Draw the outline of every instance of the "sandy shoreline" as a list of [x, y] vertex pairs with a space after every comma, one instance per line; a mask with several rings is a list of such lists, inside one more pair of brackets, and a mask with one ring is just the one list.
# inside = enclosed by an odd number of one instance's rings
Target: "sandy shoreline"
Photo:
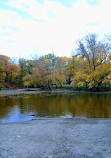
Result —
[[63, 118], [65, 119], [55, 118], [52, 118], [48, 119], [39, 119], [25, 122], [15, 123], [10, 123], [0, 124], [0, 158], [46, 158], [50, 155], [54, 158], [111, 158], [111, 119], [81, 119], [73, 118], [69, 119]]

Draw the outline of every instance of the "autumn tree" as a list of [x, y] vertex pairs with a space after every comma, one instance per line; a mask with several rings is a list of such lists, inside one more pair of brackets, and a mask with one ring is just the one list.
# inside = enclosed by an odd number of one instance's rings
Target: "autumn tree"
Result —
[[88, 61], [88, 65], [92, 71], [95, 71], [96, 67], [104, 62], [106, 61], [104, 60], [106, 60], [109, 53], [109, 45], [100, 41], [97, 40], [97, 36], [94, 34], [90, 34], [88, 35], [84, 38], [81, 40], [80, 40], [77, 42], [78, 46], [77, 51], [76, 49], [77, 53], [76, 55], [78, 55], [76, 56], [80, 55]]
[[13, 63], [11, 59], [9, 57], [2, 55], [0, 55], [0, 86], [2, 87], [3, 86], [7, 86], [8, 87], [13, 85], [16, 84], [17, 74], [18, 76], [19, 69], [18, 65]]
[[[75, 74], [72, 79], [72, 84], [80, 85], [81, 86], [85, 84], [87, 88], [87, 83], [90, 88], [94, 86], [98, 87], [96, 88], [98, 89], [103, 82], [104, 78], [108, 76], [111, 70], [110, 69], [110, 62], [108, 58], [109, 52], [110, 52], [109, 45], [100, 41], [97, 40], [97, 36], [94, 34], [90, 34], [83, 39], [78, 41], [78, 48], [76, 49], [77, 53], [75, 56], [79, 57], [79, 58], [81, 61], [83, 64], [83, 66], [79, 68], [77, 68], [77, 70]], [[83, 62], [82, 62], [82, 58], [83, 58]]]
[[49, 55], [42, 56], [38, 59], [34, 59], [33, 61], [35, 65], [35, 67], [33, 69], [32, 75], [31, 73], [30, 75], [28, 71], [26, 74], [27, 75], [24, 75], [23, 79], [25, 86], [32, 86], [37, 87], [35, 86], [40, 86], [44, 88], [48, 87], [50, 90], [50, 87], [53, 85], [57, 85], [55, 86], [60, 85], [61, 87], [63, 83], [66, 83], [67, 75], [67, 64], [69, 59], [65, 57], [56, 57], [56, 56], [52, 54], [47, 54]]
[[57, 57], [53, 54], [46, 54], [48, 55], [41, 56], [39, 59], [39, 60], [44, 62], [45, 66], [45, 68], [50, 69], [54, 68]]
[[36, 87], [44, 85], [43, 84], [41, 74], [40, 75], [39, 71], [37, 67], [32, 69], [32, 73], [31, 74], [27, 74], [27, 75], [23, 77], [24, 85], [24, 86], [29, 87]]
[[52, 85], [56, 85], [57, 88], [57, 85], [60, 85], [61, 88], [63, 84], [66, 83], [66, 79], [65, 70], [63, 67], [59, 69], [56, 68], [52, 69], [50, 75], [48, 77], [50, 81], [50, 82]]
[[24, 77], [28, 74], [32, 74], [33, 72], [33, 70], [32, 70], [35, 66], [35, 64], [33, 60], [28, 60], [21, 58], [19, 60], [19, 67], [20, 71], [19, 72], [18, 83], [19, 85], [23, 85], [24, 82], [23, 77]]
[[24, 85], [30, 87], [28, 86], [35, 87], [41, 87], [39, 86], [43, 87], [43, 89], [46, 87], [50, 87], [48, 78], [49, 72], [51, 65], [50, 59], [49, 56], [43, 56], [38, 59], [34, 59], [33, 62], [33, 68], [31, 70], [33, 71], [29, 72], [31, 71], [28, 71], [30, 69], [27, 69], [27, 66], [25, 66], [25, 67], [27, 71], [25, 71], [26, 74], [23, 77]]
[[68, 60], [68, 58], [64, 57], [56, 57], [56, 56], [52, 54], [48, 54], [48, 55], [43, 56], [39, 58], [40, 59], [35, 61], [36, 63], [36, 65], [41, 75], [43, 81], [43, 85], [49, 88], [50, 88], [51, 85], [57, 85], [55, 86], [60, 85], [61, 87], [63, 83], [66, 83], [67, 73], [66, 68]]

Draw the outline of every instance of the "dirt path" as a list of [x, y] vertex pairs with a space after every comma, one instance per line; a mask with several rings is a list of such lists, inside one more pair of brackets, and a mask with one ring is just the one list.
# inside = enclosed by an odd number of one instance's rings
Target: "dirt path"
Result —
[[42, 119], [34, 120], [26, 122], [18, 123], [0, 124], [0, 158], [46, 158], [50, 155], [54, 158], [111, 158], [111, 119], [79, 119], [75, 118], [71, 119], [49, 118], [51, 119]]

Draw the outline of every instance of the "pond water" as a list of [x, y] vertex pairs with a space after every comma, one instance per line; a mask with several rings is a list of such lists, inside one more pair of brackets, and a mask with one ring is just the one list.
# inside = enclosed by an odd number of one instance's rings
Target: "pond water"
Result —
[[18, 122], [25, 121], [33, 119], [35, 119], [43, 117], [63, 117], [67, 118], [76, 117], [95, 118], [111, 118], [111, 94], [83, 94], [79, 93], [61, 94], [50, 94], [46, 93], [48, 94], [36, 95], [38, 94], [24, 95], [10, 96], [4, 97], [0, 97], [0, 122], [4, 123], [5, 122]]

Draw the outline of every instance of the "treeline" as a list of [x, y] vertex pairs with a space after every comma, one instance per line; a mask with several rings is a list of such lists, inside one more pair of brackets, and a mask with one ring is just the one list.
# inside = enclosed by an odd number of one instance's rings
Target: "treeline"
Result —
[[13, 61], [9, 57], [2, 55], [0, 55], [0, 88], [3, 87], [37, 87], [48, 88], [50, 89], [52, 85], [55, 85], [56, 87], [60, 86], [61, 88], [64, 83], [75, 85], [73, 86], [78, 87], [83, 87], [83, 86], [87, 89], [94, 89], [98, 90], [102, 86], [106, 87], [110, 87], [111, 81], [111, 60], [110, 45], [107, 43], [102, 41], [98, 41], [96, 35], [94, 34], [89, 34], [81, 40], [78, 41], [77, 44], [78, 47], [75, 50], [74, 56], [70, 58], [66, 57], [58, 57], [53, 54], [44, 55], [37, 59], [30, 60], [22, 59], [20, 58], [18, 64], [13, 63]]

